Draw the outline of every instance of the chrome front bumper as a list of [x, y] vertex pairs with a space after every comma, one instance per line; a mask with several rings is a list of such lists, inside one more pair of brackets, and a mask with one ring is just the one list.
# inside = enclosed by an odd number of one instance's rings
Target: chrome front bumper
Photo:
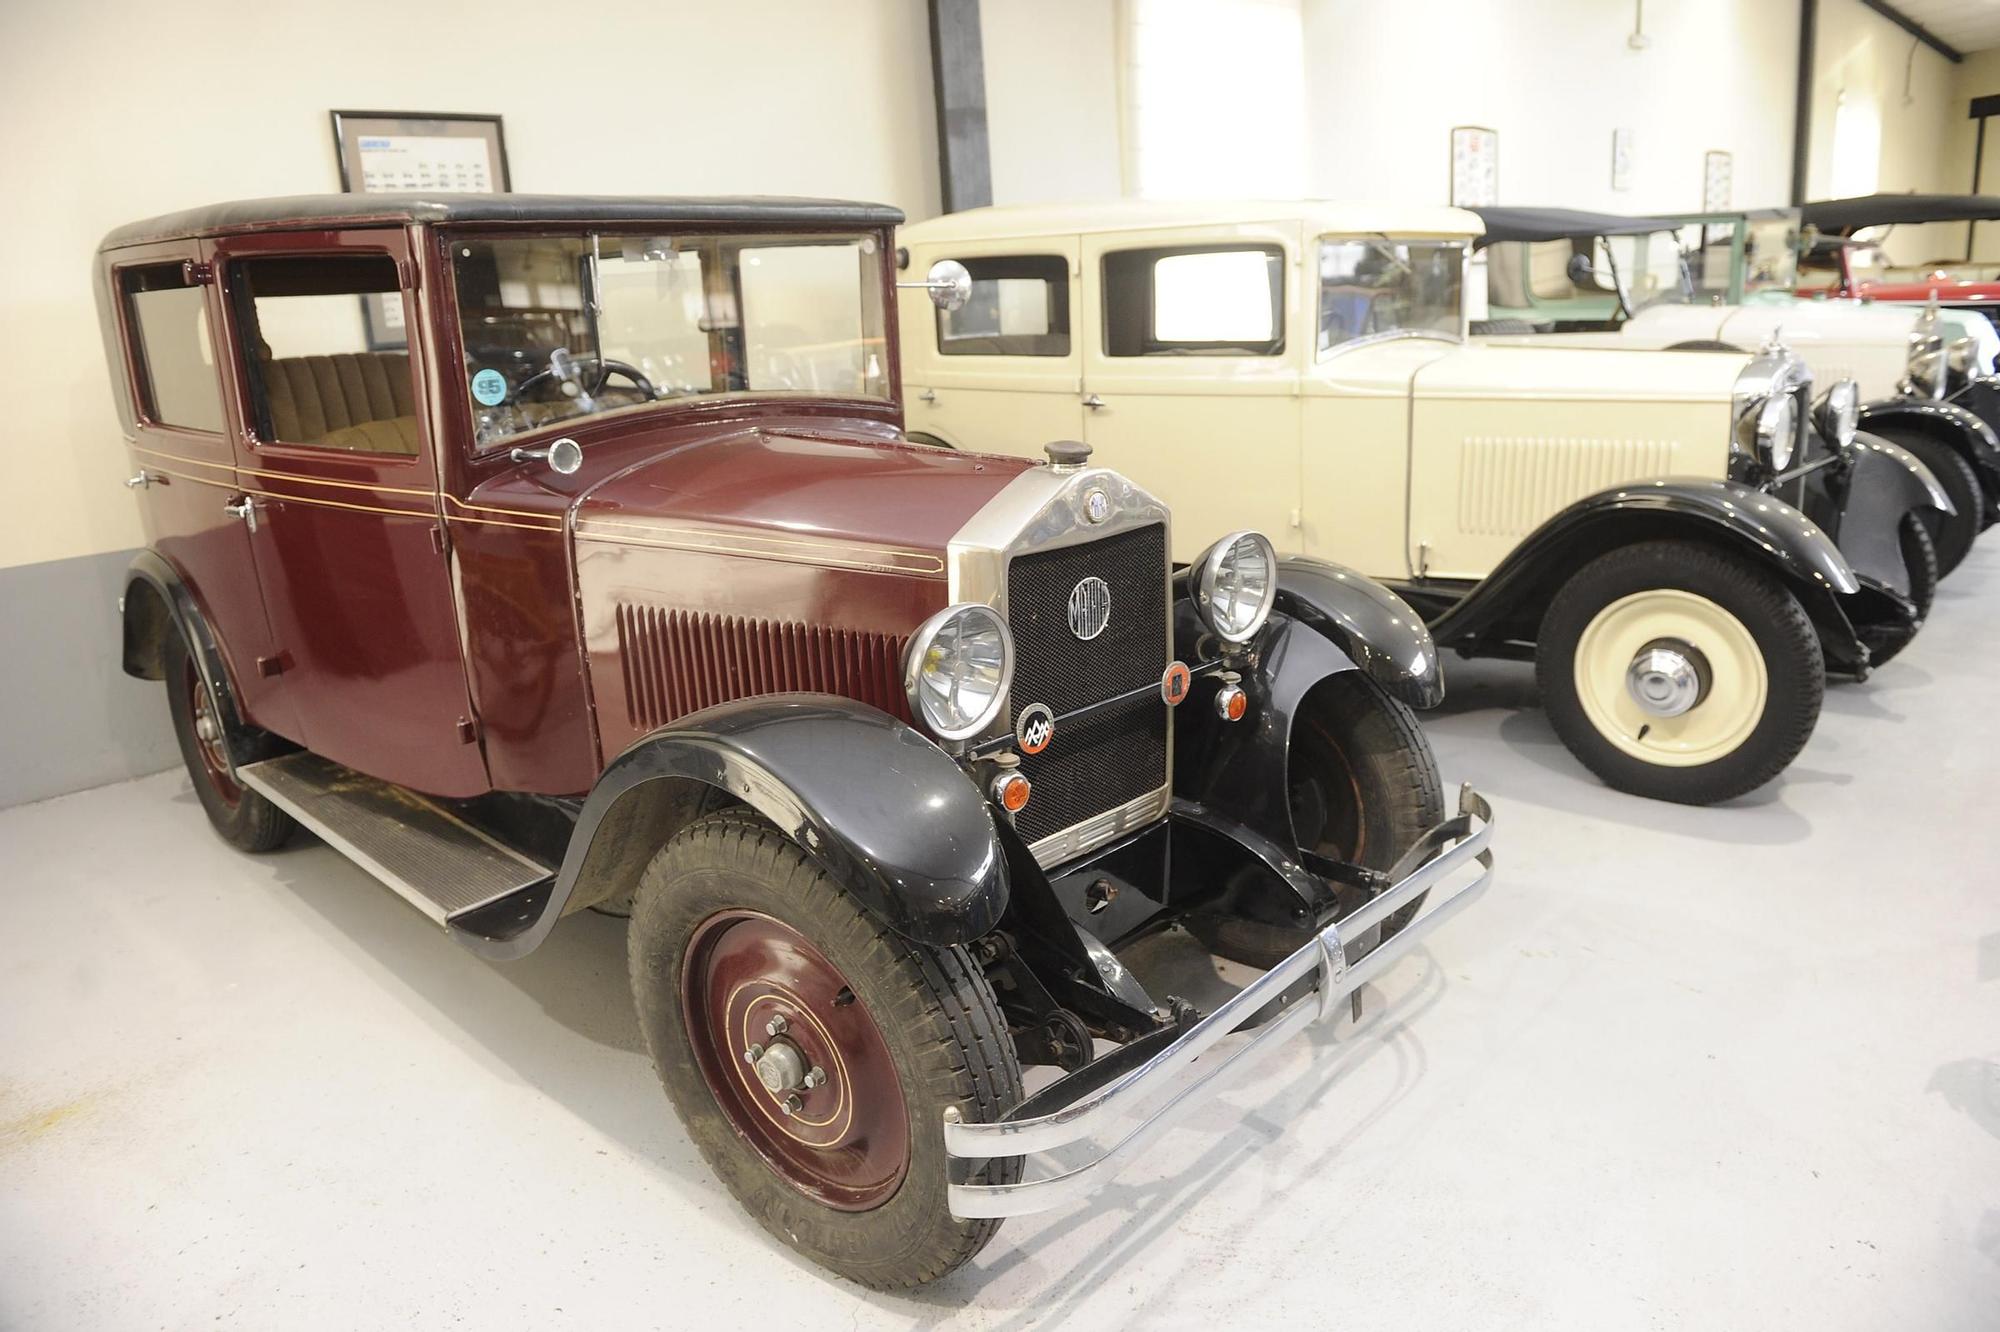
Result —
[[[988, 1123], [944, 1122], [944, 1141], [950, 1162], [967, 1173], [994, 1158], [1033, 1155], [1088, 1141], [1093, 1146], [1085, 1163], [1035, 1177], [1031, 1161], [1019, 1183], [949, 1185], [951, 1213], [963, 1218], [1000, 1217], [1032, 1213], [1072, 1204], [1104, 1186], [1154, 1138], [1221, 1088], [1224, 1075], [1342, 1011], [1344, 999], [1411, 951], [1438, 925], [1477, 898], [1490, 883], [1492, 816], [1488, 803], [1468, 786], [1460, 790], [1459, 814], [1427, 832], [1396, 867], [1394, 885], [1359, 909], [1319, 931], [1311, 941], [1128, 1071], [1045, 1113], [1033, 1113], [1048, 1091], [1020, 1107], [1025, 1116]], [[1345, 941], [1364, 935], [1427, 891], [1433, 894], [1424, 912], [1395, 935], [1350, 965]], [[1317, 986], [1247, 1033], [1247, 1040], [1222, 1053], [1191, 1078], [1176, 1077], [1285, 993], [1317, 976]], [[1090, 1074], [1091, 1065], [1048, 1090]], [[1462, 880], [1448, 889], [1439, 886], [1454, 876]]]

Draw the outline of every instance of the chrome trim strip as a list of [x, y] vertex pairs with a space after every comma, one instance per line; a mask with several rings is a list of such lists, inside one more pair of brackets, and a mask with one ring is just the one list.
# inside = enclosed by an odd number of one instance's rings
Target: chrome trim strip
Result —
[[1064, 863], [1160, 817], [1166, 810], [1171, 788], [1169, 783], [1126, 804], [1100, 813], [1041, 839], [1028, 847], [1038, 864], [1045, 868]]
[[[1220, 1088], [1224, 1073], [1274, 1049], [1309, 1026], [1335, 1017], [1347, 996], [1407, 955], [1444, 921], [1478, 898], [1492, 881], [1492, 813], [1487, 801], [1467, 786], [1460, 789], [1459, 814], [1425, 834], [1399, 864], [1400, 876], [1394, 886], [1345, 918], [1318, 930], [1312, 940], [1194, 1025], [1139, 1067], [1060, 1110], [1026, 1120], [979, 1123], [944, 1121], [943, 1130], [948, 1157], [972, 1162], [1044, 1152], [1096, 1137], [1129, 1123], [1126, 1133], [1073, 1170], [1009, 1184], [950, 1184], [948, 1196], [951, 1213], [962, 1218], [1001, 1217], [1037, 1212], [1073, 1203], [1102, 1187], [1149, 1142]], [[1317, 993], [1302, 996], [1142, 1117], [1138, 1113], [1155, 1093], [1290, 988], [1317, 976]], [[1351, 966], [1345, 959], [1345, 940], [1362, 934], [1443, 881], [1475, 865], [1478, 873], [1430, 902], [1428, 911]]]

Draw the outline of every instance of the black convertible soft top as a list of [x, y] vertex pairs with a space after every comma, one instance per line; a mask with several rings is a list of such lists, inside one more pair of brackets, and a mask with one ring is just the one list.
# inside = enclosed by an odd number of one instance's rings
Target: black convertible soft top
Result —
[[1898, 223], [1911, 224], [1938, 221], [1968, 221], [2000, 218], [2000, 196], [1955, 194], [1880, 194], [1804, 203], [1801, 220], [1828, 234], [1846, 235], [1865, 227]]
[[1502, 242], [1529, 242], [1602, 236], [1643, 234], [1676, 229], [1680, 224], [1671, 219], [1595, 213], [1581, 210], [1553, 208], [1497, 207], [1472, 208], [1485, 224], [1485, 234], [1477, 243], [1481, 246]]

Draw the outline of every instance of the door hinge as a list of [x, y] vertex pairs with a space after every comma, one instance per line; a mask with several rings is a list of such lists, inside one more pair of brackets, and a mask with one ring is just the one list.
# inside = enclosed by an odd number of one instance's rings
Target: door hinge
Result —
[[212, 263], [194, 260], [183, 260], [183, 281], [190, 286], [203, 286], [212, 284], [214, 280], [214, 269]]
[[281, 649], [277, 654], [256, 657], [256, 670], [260, 678], [273, 678], [281, 675], [290, 664], [289, 653]]
[[1416, 570], [1416, 577], [1421, 579], [1427, 576], [1429, 559], [1430, 543], [1426, 542], [1420, 542], [1417, 547]]
[[459, 741], [464, 744], [475, 743], [479, 737], [478, 724], [472, 719], [462, 716], [457, 720], [456, 727]]
[[431, 526], [429, 535], [431, 545], [435, 553], [442, 555], [446, 552], [446, 538], [442, 522]]

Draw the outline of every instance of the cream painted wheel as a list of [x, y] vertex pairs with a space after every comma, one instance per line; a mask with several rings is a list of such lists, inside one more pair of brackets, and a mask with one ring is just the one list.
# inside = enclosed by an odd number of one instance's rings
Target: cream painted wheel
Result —
[[1633, 593], [1604, 606], [1583, 629], [1573, 662], [1577, 699], [1590, 723], [1616, 748], [1641, 761], [1673, 767], [1690, 767], [1713, 762], [1738, 750], [1755, 731], [1768, 699], [1769, 678], [1762, 652], [1745, 624], [1715, 602], [1682, 589], [1660, 588]]
[[1767, 561], [1696, 538], [1637, 542], [1591, 557], [1558, 589], [1542, 617], [1536, 645], [1536, 679], [1552, 726], [1571, 753], [1607, 784], [1632, 794], [1689, 804], [1709, 804], [1740, 796], [1775, 778], [1801, 752], [1816, 723], [1824, 688], [1824, 654], [1810, 616]]

